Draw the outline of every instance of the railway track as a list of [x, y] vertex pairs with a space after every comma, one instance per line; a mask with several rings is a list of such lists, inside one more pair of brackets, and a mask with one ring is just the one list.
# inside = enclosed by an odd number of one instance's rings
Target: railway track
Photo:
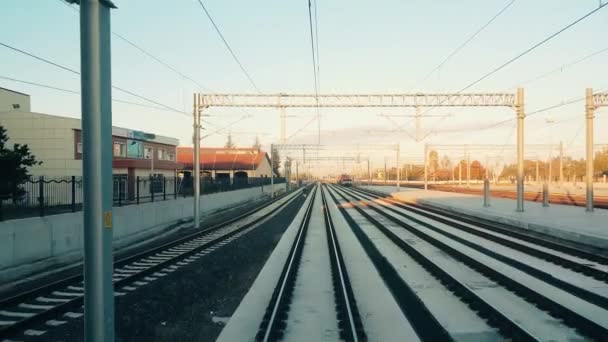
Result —
[[[270, 202], [220, 224], [192, 234], [174, 241], [114, 262], [113, 282], [116, 296], [122, 296], [161, 277], [164, 277], [182, 267], [246, 234], [277, 213], [298, 197], [302, 189], [278, 197]], [[45, 331], [32, 328], [42, 326], [46, 329], [67, 323], [68, 319], [81, 317], [84, 292], [84, 286], [82, 274], [63, 279], [8, 298], [0, 300], [0, 339], [18, 336], [33, 336], [42, 335]]]
[[[367, 338], [362, 328], [361, 320], [340, 247], [336, 234], [331, 215], [327, 209], [326, 197], [319, 185], [314, 187], [304, 215], [277, 283], [256, 336], [256, 341], [275, 341], [283, 339], [288, 328], [290, 311], [298, 309], [298, 305], [293, 301], [295, 294], [303, 256], [312, 216], [316, 213], [314, 204], [320, 201], [322, 205], [323, 217], [329, 260], [329, 268], [331, 275], [335, 305], [335, 317], [340, 339], [348, 341], [366, 341]], [[319, 229], [319, 226], [312, 229]]]
[[[372, 226], [380, 232], [383, 238], [395, 245], [409, 258], [429, 273], [487, 323], [498, 331], [502, 337], [514, 340], [564, 340], [582, 338], [603, 341], [608, 335], [608, 321], [605, 317], [608, 312], [607, 260], [569, 247], [549, 243], [535, 244], [534, 240], [511, 236], [487, 226], [425, 210], [419, 207], [410, 206], [358, 189], [331, 186], [331, 196], [338, 203], [345, 217], [349, 217], [350, 228], [362, 235], [362, 225], [368, 235]], [[431, 304], [429, 311], [443, 325], [445, 319], [440, 311], [433, 311]], [[432, 299], [418, 294], [423, 305]], [[454, 337], [454, 333], [448, 329], [448, 338]], [[381, 252], [387, 248], [380, 245], [376, 248]], [[419, 333], [421, 340], [430, 340]], [[403, 262], [396, 258], [393, 263]], [[546, 322], [554, 322], [549, 327]]]

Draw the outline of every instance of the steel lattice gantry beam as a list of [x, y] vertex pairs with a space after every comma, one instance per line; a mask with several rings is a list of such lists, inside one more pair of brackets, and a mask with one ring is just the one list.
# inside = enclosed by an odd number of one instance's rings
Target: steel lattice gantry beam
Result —
[[[313, 108], [351, 108], [426, 107], [506, 107], [511, 108], [516, 112], [517, 126], [517, 154], [518, 158], [517, 179], [517, 212], [523, 212], [523, 202], [524, 185], [523, 177], [524, 139], [524, 121], [525, 117], [524, 104], [524, 88], [518, 88], [515, 94], [509, 93], [442, 93], [426, 94], [422, 93], [406, 94], [288, 94], [281, 93], [275, 94], [196, 94], [195, 98], [197, 102], [194, 106], [203, 110], [210, 107], [240, 107], [263, 108], [276, 108], [281, 110], [281, 143], [285, 145], [286, 139], [284, 117], [285, 119], [284, 109], [288, 107]], [[195, 116], [201, 115], [198, 108], [195, 112]], [[425, 190], [427, 172], [425, 167]], [[399, 189], [399, 179], [396, 185]]]
[[442, 93], [432, 94], [416, 93], [414, 94], [319, 94], [317, 98], [314, 94], [201, 94], [199, 105], [203, 108], [214, 107], [248, 107], [265, 108], [306, 107], [356, 108], [393, 107], [514, 107], [516, 103], [516, 95], [508, 93], [468, 93], [458, 94]]

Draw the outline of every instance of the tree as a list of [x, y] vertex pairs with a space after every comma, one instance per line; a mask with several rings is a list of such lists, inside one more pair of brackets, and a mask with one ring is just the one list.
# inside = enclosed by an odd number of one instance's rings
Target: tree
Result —
[[280, 175], [279, 170], [281, 163], [281, 161], [279, 153], [276, 149], [274, 149], [271, 151], [272, 159], [272, 168], [277, 177], [281, 176]]
[[227, 148], [232, 149], [236, 147], [234, 141], [233, 143], [231, 132], [229, 132], [226, 143], [224, 147]]
[[261, 144], [258, 136], [256, 135], [253, 146], [252, 147], [257, 150], [260, 150], [261, 148]]
[[8, 140], [7, 130], [0, 125], [0, 200], [9, 199], [17, 200], [23, 196], [25, 191], [19, 187], [22, 184], [30, 177], [27, 168], [36, 165], [42, 164], [42, 162], [36, 160], [30, 151], [27, 145], [14, 144], [12, 149], [5, 147]]

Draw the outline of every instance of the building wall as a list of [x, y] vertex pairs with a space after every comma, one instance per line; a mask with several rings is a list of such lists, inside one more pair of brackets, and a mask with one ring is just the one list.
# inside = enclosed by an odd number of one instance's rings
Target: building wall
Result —
[[269, 162], [267, 158], [263, 158], [256, 170], [256, 174], [255, 177], [261, 177], [265, 176], [267, 177], [271, 177], [271, 167]]
[[[29, 95], [17, 92], [2, 88], [0, 88], [0, 112], [7, 111], [11, 111], [16, 110], [24, 112], [30, 112], [31, 108], [30, 97]], [[15, 104], [20, 105], [18, 109], [14, 108]]]
[[[82, 176], [82, 154], [78, 152], [78, 146], [81, 141], [81, 119], [69, 118], [38, 113], [18, 111], [0, 112], [0, 124], [6, 128], [9, 139], [8, 144], [27, 144], [35, 157], [44, 163], [30, 167], [30, 174], [35, 177], [40, 176], [51, 177]], [[176, 161], [158, 160], [157, 148], [163, 148], [173, 155], [175, 160], [177, 140], [172, 138], [156, 136], [153, 140], [144, 142], [144, 146], [153, 147], [154, 173], [173, 176], [176, 165]], [[149, 176], [152, 163], [150, 159], [113, 158], [113, 174], [120, 174], [127, 173], [126, 169], [130, 167], [145, 170], [144, 175]], [[113, 127], [113, 141], [126, 143], [128, 130], [123, 128]]]
[[60, 177], [73, 175], [82, 176], [82, 162], [74, 159], [73, 141], [74, 137], [73, 129], [80, 128], [80, 119], [53, 116], [37, 113], [17, 111], [9, 112], [0, 112], [0, 124], [6, 128], [9, 139], [9, 144], [27, 144], [37, 160], [43, 161], [43, 164], [34, 166], [30, 169], [30, 173], [34, 176]]

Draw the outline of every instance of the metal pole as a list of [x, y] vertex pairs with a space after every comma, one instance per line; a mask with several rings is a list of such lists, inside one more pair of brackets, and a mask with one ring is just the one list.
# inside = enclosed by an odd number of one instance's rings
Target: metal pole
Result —
[[586, 180], [586, 212], [592, 212], [594, 208], [593, 187], [593, 177], [594, 173], [593, 164], [593, 143], [594, 139], [593, 123], [595, 107], [593, 96], [593, 90], [590, 88], [586, 88], [586, 107], [585, 105], [586, 112]]
[[274, 147], [273, 149], [273, 144], [271, 144], [271, 158], [270, 156], [271, 162], [271, 198], [274, 198], [275, 194], [274, 193], [274, 161], [275, 163], [274, 156], [274, 152], [273, 154]]
[[467, 187], [471, 182], [472, 164], [470, 159], [470, 155], [467, 155]]
[[397, 145], [396, 157], [397, 171], [397, 191], [400, 191], [400, 161], [399, 157], [400, 151], [400, 147], [398, 143]]
[[545, 182], [543, 185], [543, 190], [542, 188], [543, 194], [543, 207], [548, 207], [549, 205], [549, 199], [548, 184]]
[[424, 149], [424, 190], [428, 190], [428, 144], [425, 144]]
[[462, 183], [462, 161], [459, 161], [458, 170], [458, 185], [460, 186]]
[[194, 122], [193, 127], [194, 131], [193, 164], [193, 175], [194, 192], [193, 211], [194, 223], [193, 227], [196, 229], [200, 229], [200, 133], [201, 129], [200, 112], [200, 94], [194, 94], [194, 103], [193, 110]]
[[387, 168], [387, 165], [386, 156], [384, 159], [384, 183], [386, 186], [388, 178]]
[[517, 119], [517, 209], [516, 207], [517, 212], [524, 212], [524, 139], [524, 120], [525, 116], [524, 107], [524, 92], [523, 88], [517, 88], [516, 102], [515, 106]]
[[286, 143], [286, 108], [284, 107], [279, 107], [280, 117], [280, 141], [281, 145]]
[[367, 161], [368, 171], [368, 186], [371, 185], [372, 176], [371, 171], [370, 165], [370, 161], [369, 156]]
[[559, 182], [560, 188], [563, 184], [563, 143], [564, 142], [560, 141], [559, 148]]
[[488, 178], [486, 176], [484, 179], [484, 189], [483, 191], [484, 195], [484, 199], [483, 206], [485, 207], [489, 207], [490, 205], [490, 183]]
[[112, 229], [113, 225], [112, 212], [112, 149], [111, 62], [110, 9], [115, 7], [110, 0], [89, 0], [80, 2], [81, 64], [81, 99], [83, 150], [83, 196], [84, 254], [84, 311], [85, 341], [89, 342], [114, 341], [114, 299], [112, 279]]
[[550, 154], [549, 158], [548, 167], [548, 183], [550, 184], [552, 181], [552, 158]]
[[538, 185], [539, 181], [539, 160], [537, 156], [536, 163], [535, 177], [535, 181]]

